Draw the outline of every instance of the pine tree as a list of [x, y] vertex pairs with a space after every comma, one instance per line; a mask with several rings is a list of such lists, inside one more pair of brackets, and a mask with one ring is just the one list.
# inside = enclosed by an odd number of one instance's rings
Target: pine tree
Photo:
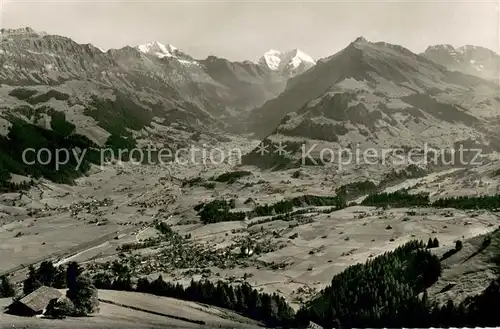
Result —
[[81, 275], [82, 271], [82, 270], [77, 262], [70, 262], [67, 267], [66, 276], [67, 285], [68, 289], [74, 289], [75, 286], [77, 282], [77, 278]]
[[56, 269], [51, 261], [45, 261], [40, 264], [40, 265], [37, 271], [37, 277], [41, 284], [49, 287], [53, 287], [55, 282], [55, 280], [57, 273], [57, 269]]
[[145, 293], [150, 292], [150, 283], [148, 279], [146, 278], [140, 278], [137, 283], [137, 285], [136, 290], [139, 292], [143, 292]]

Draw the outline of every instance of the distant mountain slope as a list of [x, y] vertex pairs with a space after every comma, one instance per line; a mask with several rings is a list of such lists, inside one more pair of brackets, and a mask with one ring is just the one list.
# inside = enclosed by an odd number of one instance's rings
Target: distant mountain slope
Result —
[[422, 55], [436, 62], [445, 66], [449, 69], [459, 71], [463, 73], [474, 75], [487, 80], [498, 82], [500, 78], [500, 55], [489, 49], [471, 45], [467, 45], [462, 47], [456, 48], [450, 45], [437, 45], [428, 47]]
[[268, 100], [278, 96], [285, 88], [287, 79], [277, 72], [258, 64], [249, 61], [241, 62], [234, 62], [213, 56], [207, 58], [198, 62], [204, 66], [207, 74], [215, 81], [228, 88], [233, 98], [235, 106], [246, 109], [252, 109], [262, 105]]
[[451, 146], [457, 141], [473, 139], [483, 144], [499, 147], [500, 143], [493, 132], [499, 125], [500, 88], [495, 84], [470, 75], [448, 71], [445, 67], [416, 54], [400, 46], [380, 42], [374, 43], [358, 38], [342, 51], [317, 63], [314, 67], [289, 81], [286, 90], [279, 96], [253, 111], [254, 131], [262, 138], [272, 141], [325, 141], [344, 147], [358, 143], [362, 146], [423, 146], [425, 142], [440, 147]]

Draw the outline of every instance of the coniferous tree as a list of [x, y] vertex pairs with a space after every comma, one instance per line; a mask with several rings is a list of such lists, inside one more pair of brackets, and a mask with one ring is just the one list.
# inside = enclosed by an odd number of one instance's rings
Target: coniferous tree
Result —
[[70, 262], [67, 267], [66, 276], [67, 285], [68, 289], [73, 289], [75, 286], [78, 278], [82, 272], [81, 268], [77, 262]]
[[4, 275], [0, 277], [0, 298], [14, 297], [15, 295], [15, 288], [6, 275]]
[[37, 271], [35, 269], [32, 265], [29, 267], [29, 271], [27, 279], [23, 282], [23, 291], [24, 295], [27, 295], [34, 291], [42, 286], [42, 284], [38, 279]]

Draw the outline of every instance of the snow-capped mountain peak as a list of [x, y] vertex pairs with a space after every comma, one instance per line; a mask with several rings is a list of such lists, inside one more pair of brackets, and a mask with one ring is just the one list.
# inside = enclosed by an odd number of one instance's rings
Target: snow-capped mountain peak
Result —
[[316, 64], [315, 60], [309, 55], [299, 49], [296, 49], [284, 52], [278, 50], [272, 49], [265, 53], [259, 60], [258, 63], [265, 66], [271, 70], [276, 71], [281, 71], [293, 75], [297, 74], [296, 70], [302, 66], [304, 71], [308, 69]]
[[147, 54], [153, 55], [159, 58], [170, 57], [177, 57], [176, 55], [179, 51], [177, 48], [169, 44], [163, 44], [157, 41], [154, 41], [149, 43], [137, 46], [136, 48], [141, 52]]
[[270, 49], [270, 50], [266, 52], [260, 60], [261, 63], [265, 64], [272, 70], [278, 70], [280, 66], [282, 59], [284, 53], [278, 50]]
[[292, 55], [290, 59], [289, 60], [289, 64], [287, 65], [290, 65], [295, 68], [296, 68], [302, 63], [310, 64], [312, 66], [316, 64], [316, 62], [312, 57], [301, 50], [297, 48], [290, 52], [289, 51], [289, 55]]

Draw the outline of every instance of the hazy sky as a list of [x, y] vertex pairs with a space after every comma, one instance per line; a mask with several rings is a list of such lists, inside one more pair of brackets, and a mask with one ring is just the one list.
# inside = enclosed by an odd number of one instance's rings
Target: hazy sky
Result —
[[458, 46], [469, 44], [485, 46], [499, 53], [498, 1], [356, 1], [207, 1], [80, 1], [2, 0], [0, 27], [15, 28], [29, 26], [37, 30], [68, 36], [81, 43], [92, 43], [104, 49], [140, 44], [155, 40], [173, 45], [198, 58], [213, 54], [235, 60], [256, 59], [268, 49], [286, 50], [299, 48], [316, 58], [326, 57], [345, 47], [358, 36], [363, 36], [370, 41], [383, 41], [400, 44], [415, 52], [422, 52], [429, 45], [446, 43]]

